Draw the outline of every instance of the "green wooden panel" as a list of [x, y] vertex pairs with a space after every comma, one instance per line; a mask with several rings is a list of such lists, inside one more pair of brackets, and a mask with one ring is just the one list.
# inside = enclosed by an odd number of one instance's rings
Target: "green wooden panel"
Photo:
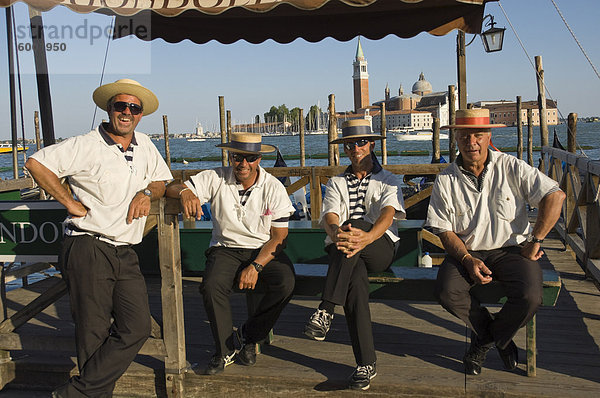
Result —
[[21, 199], [20, 190], [11, 190], [13, 191], [8, 191], [0, 192], [0, 201], [20, 201]]
[[0, 201], [0, 261], [15, 261], [32, 262], [36, 261], [55, 262], [59, 252], [63, 234], [63, 223], [67, 215], [66, 209], [56, 201]]

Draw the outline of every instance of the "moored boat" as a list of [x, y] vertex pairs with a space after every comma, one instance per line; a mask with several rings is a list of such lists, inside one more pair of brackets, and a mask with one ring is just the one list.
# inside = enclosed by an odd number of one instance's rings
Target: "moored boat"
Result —
[[[11, 153], [13, 149], [12, 144], [8, 143], [0, 143], [0, 154], [3, 153]], [[24, 149], [26, 151], [30, 148], [26, 146], [23, 150], [23, 146], [18, 144], [17, 149], [21, 153]]]

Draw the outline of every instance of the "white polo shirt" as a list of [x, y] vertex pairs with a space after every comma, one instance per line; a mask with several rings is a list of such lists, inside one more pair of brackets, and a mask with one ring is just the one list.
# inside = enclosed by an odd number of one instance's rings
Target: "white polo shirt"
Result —
[[[381, 214], [382, 209], [387, 206], [392, 206], [396, 211], [394, 218], [396, 220], [404, 219], [406, 215], [403, 205], [403, 195], [398, 177], [389, 171], [384, 169], [371, 175], [369, 183], [365, 194], [364, 203], [366, 210], [364, 220], [374, 224]], [[327, 183], [325, 196], [323, 200], [321, 223], [326, 213], [331, 213], [337, 214], [341, 223], [345, 222], [350, 216], [349, 192], [346, 178], [343, 174], [332, 177]], [[394, 221], [386, 232], [394, 243], [399, 240], [398, 233], [398, 227]], [[332, 241], [328, 235], [325, 240], [325, 245], [331, 245]]]
[[[213, 228], [210, 246], [219, 246], [254, 249], [261, 248], [271, 237], [271, 227], [288, 228], [288, 220], [295, 210], [282, 183], [259, 166], [258, 169], [259, 175], [245, 204], [241, 205], [237, 182], [232, 167], [222, 167], [203, 171], [190, 178], [186, 184], [199, 199], [201, 203], [209, 202], [211, 206]], [[275, 222], [281, 219], [286, 221]]]
[[[136, 194], [147, 187], [150, 182], [172, 180], [172, 174], [155, 146], [147, 136], [138, 132], [134, 132], [133, 153], [133, 162], [129, 165], [123, 153], [115, 144], [109, 146], [97, 128], [87, 134], [74, 137], [45, 148], [31, 156], [60, 178], [67, 177], [73, 194], [88, 210], [85, 217], [67, 217], [67, 225], [72, 224], [76, 229], [103, 236], [107, 241], [117, 244], [138, 244], [142, 238], [146, 217], [136, 219], [130, 224], [125, 223], [130, 203]], [[66, 233], [76, 235], [82, 233], [67, 229]]]
[[517, 245], [525, 241], [530, 229], [526, 204], [536, 207], [546, 195], [559, 190], [558, 184], [535, 168], [511, 155], [489, 151], [490, 159], [480, 192], [468, 178], [461, 171], [455, 161], [437, 176], [432, 192], [425, 226], [438, 230], [455, 232], [465, 244], [468, 250], [488, 250]]

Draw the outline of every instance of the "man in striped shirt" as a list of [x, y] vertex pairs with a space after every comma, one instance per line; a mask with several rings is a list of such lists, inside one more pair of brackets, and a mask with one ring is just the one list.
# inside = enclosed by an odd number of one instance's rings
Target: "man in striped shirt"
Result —
[[382, 168], [373, 153], [375, 141], [384, 137], [372, 133], [369, 121], [361, 119], [344, 122], [342, 129], [342, 138], [334, 140], [329, 144], [343, 143], [345, 152], [352, 164], [343, 173], [329, 179], [323, 204], [321, 223], [327, 234], [325, 242], [329, 258], [329, 265], [321, 304], [306, 326], [304, 332], [308, 337], [322, 342], [330, 328], [336, 305], [343, 305], [357, 365], [349, 381], [349, 388], [364, 390], [370, 388], [370, 380], [376, 376], [376, 360], [368, 300], [368, 283], [367, 272], [380, 272], [386, 270], [393, 261], [398, 240], [398, 231], [395, 220], [405, 218], [400, 182], [394, 174]]
[[[288, 219], [295, 210], [282, 183], [259, 166], [262, 154], [274, 151], [275, 147], [261, 143], [261, 134], [247, 133], [232, 133], [231, 142], [217, 145], [228, 150], [231, 166], [202, 171], [183, 183], [173, 183], [167, 189], [167, 196], [179, 198], [186, 217], [195, 216], [198, 220], [202, 214], [201, 205], [207, 202], [211, 204], [213, 229], [210, 247], [206, 252], [207, 261], [201, 292], [217, 351], [208, 364], [205, 373], [211, 375], [222, 372], [225, 367], [233, 363], [236, 356], [241, 364], [249, 366], [254, 365], [256, 360], [256, 343], [266, 338], [292, 294], [295, 282], [293, 265], [282, 249], [288, 232]], [[229, 296], [234, 285], [241, 289], [253, 289], [257, 286], [262, 286], [266, 292], [255, 311], [234, 334]]]

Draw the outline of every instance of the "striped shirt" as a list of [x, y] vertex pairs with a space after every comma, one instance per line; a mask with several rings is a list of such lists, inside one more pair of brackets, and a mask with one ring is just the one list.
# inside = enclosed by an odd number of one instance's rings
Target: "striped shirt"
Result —
[[366, 209], [364, 201], [370, 179], [373, 173], [377, 173], [381, 170], [381, 166], [377, 162], [370, 173], [368, 173], [361, 181], [352, 171], [351, 165], [346, 169], [344, 174], [347, 183], [349, 198], [349, 219], [363, 219], [366, 214]]
[[488, 156], [484, 164], [484, 168], [480, 175], [478, 176], [471, 172], [463, 168], [463, 160], [462, 155], [459, 155], [456, 160], [457, 165], [461, 171], [479, 192], [483, 191], [482, 190], [484, 178], [488, 171], [488, 166], [490, 162], [489, 149], [488, 150]]
[[243, 207], [245, 205], [251, 193], [252, 189], [255, 186], [253, 185], [247, 189], [244, 189], [242, 185], [241, 184], [237, 184], [238, 191], [240, 198], [240, 203]]
[[108, 145], [116, 145], [123, 154], [126, 161], [131, 170], [133, 167], [133, 145], [138, 146], [137, 142], [135, 138], [135, 133], [133, 133], [131, 143], [126, 150], [121, 144], [115, 142], [110, 136], [105, 129], [104, 124], [100, 124], [99, 131], [102, 137]]

